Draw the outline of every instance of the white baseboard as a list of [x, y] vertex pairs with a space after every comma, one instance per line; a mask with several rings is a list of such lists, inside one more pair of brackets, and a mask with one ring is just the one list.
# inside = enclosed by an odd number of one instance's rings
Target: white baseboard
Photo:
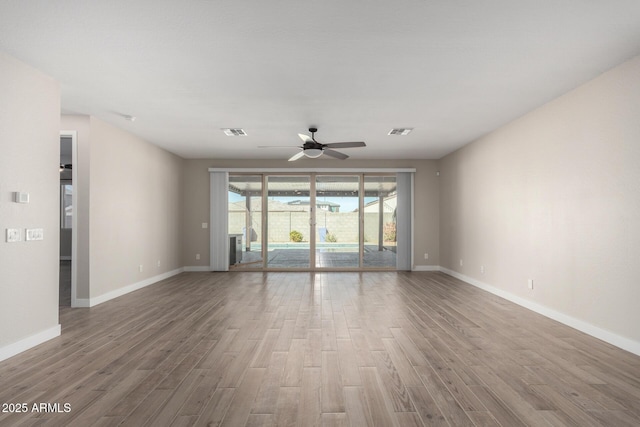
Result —
[[0, 348], [0, 362], [47, 341], [61, 335], [61, 326], [59, 323], [58, 325], [25, 338], [19, 341]]
[[72, 308], [87, 308], [91, 306], [90, 303], [90, 299], [86, 298], [76, 298], [72, 303]]
[[440, 271], [459, 279], [467, 283], [496, 295], [535, 312], [564, 324], [587, 334], [620, 348], [640, 356], [640, 342], [635, 341], [618, 335], [607, 330], [600, 328], [582, 320], [573, 317], [545, 306], [520, 297], [467, 276], [440, 266]]
[[211, 270], [210, 266], [185, 266], [184, 269], [185, 272], [207, 272], [211, 271]]
[[173, 276], [179, 274], [184, 271], [184, 268], [180, 268], [158, 275], [157, 275], [144, 280], [115, 290], [96, 297], [90, 298], [88, 307], [93, 307], [97, 305], [118, 297], [153, 284], [157, 282]]
[[439, 266], [433, 265], [417, 265], [413, 267], [412, 271], [441, 271]]

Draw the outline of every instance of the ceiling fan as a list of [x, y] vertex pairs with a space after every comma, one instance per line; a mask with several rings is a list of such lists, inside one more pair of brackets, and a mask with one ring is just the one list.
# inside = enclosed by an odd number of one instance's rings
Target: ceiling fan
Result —
[[[323, 144], [316, 141], [315, 138], [315, 134], [318, 129], [313, 127], [308, 129], [312, 136], [310, 136], [303, 134], [298, 134], [303, 141], [303, 145], [298, 147], [301, 151], [292, 156], [288, 161], [294, 161], [306, 156], [309, 158], [317, 158], [324, 154], [334, 158], [343, 160], [348, 158], [349, 156], [341, 152], [335, 150], [332, 148], [347, 148], [364, 147], [366, 146], [365, 142], [340, 142]], [[264, 146], [260, 148], [270, 148]]]

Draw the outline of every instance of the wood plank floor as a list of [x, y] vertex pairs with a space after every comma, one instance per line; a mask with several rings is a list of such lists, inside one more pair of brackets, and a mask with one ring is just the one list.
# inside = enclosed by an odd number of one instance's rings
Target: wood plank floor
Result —
[[[0, 403], [28, 403], [28, 413], [0, 413], [0, 425], [111, 426], [215, 426], [499, 426], [640, 426], [640, 358], [440, 273], [262, 273], [242, 272], [234, 273], [185, 273], [90, 309], [61, 308], [62, 336], [0, 363]], [[61, 412], [32, 412], [33, 403], [59, 403]], [[64, 413], [64, 404], [70, 404], [70, 412]]]

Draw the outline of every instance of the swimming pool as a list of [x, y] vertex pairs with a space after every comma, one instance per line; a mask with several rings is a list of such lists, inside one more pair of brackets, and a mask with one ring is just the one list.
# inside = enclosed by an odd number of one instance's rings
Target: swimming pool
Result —
[[[299, 243], [291, 242], [284, 242], [282, 243], [268, 243], [268, 250], [285, 249], [304, 249], [309, 250], [310, 247], [309, 242], [303, 242]], [[318, 242], [316, 245], [316, 249], [340, 249], [345, 250], [349, 249], [357, 251], [359, 247], [359, 243], [340, 243]]]

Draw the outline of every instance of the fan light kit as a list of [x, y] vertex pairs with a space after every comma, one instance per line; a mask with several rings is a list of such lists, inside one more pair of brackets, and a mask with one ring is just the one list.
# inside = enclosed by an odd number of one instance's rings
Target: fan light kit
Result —
[[321, 149], [312, 148], [304, 150], [304, 155], [307, 157], [312, 158], [316, 158], [320, 157], [323, 153], [323, 150]]
[[[324, 154], [330, 157], [343, 160], [348, 158], [350, 156], [338, 151], [332, 149], [335, 148], [347, 148], [364, 147], [366, 146], [365, 142], [340, 142], [323, 144], [316, 141], [315, 138], [315, 134], [319, 129], [312, 127], [308, 129], [312, 136], [310, 136], [303, 134], [297, 134], [303, 140], [303, 145], [298, 147], [301, 151], [287, 160], [290, 161], [294, 161], [303, 157], [314, 158], [318, 158]], [[257, 148], [275, 148], [272, 146], [260, 146]]]

